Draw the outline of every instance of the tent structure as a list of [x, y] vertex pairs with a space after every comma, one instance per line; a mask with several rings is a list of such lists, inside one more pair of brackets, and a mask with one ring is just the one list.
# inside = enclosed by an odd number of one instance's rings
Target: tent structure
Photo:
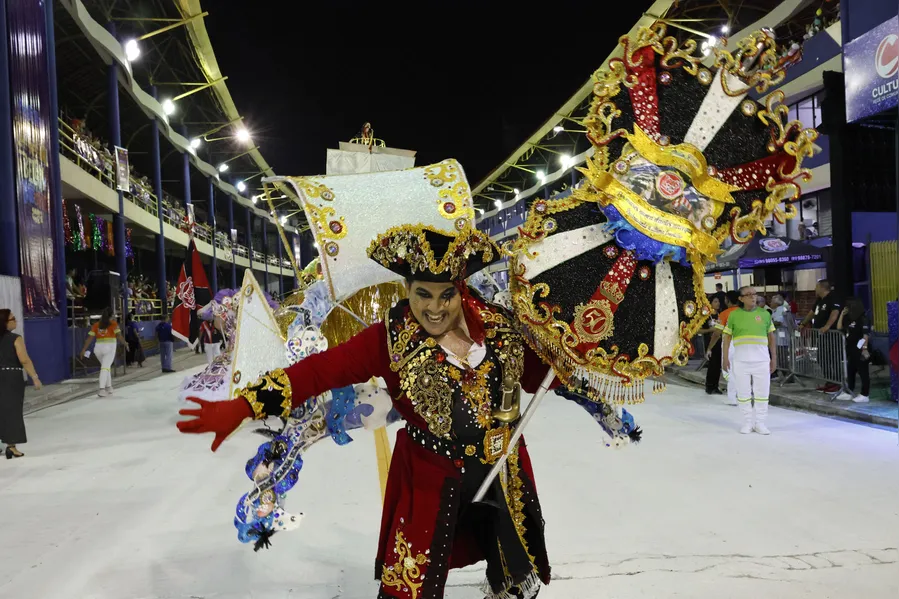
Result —
[[750, 242], [740, 245], [736, 244], [720, 255], [718, 261], [707, 268], [705, 272], [718, 272], [740, 268], [753, 268], [814, 262], [819, 262], [824, 259], [822, 249], [805, 242], [778, 237], [755, 237]]
[[738, 265], [742, 268], [751, 268], [813, 262], [819, 262], [823, 260], [823, 254], [821, 249], [804, 242], [777, 237], [757, 237], [745, 245], [746, 250], [738, 259]]
[[781, 237], [756, 237], [748, 243], [740, 245], [734, 244], [718, 257], [718, 261], [714, 264], [709, 265], [705, 272], [720, 272], [737, 268], [756, 268], [792, 264], [803, 264], [809, 262], [820, 262], [825, 259], [822, 249], [805, 242]]
[[803, 241], [778, 237], [755, 237], [748, 243], [741, 245], [733, 245], [726, 251], [718, 257], [718, 261], [706, 268], [706, 272], [720, 272], [737, 268], [757, 268], [790, 264], [801, 264], [809, 262], [820, 262], [825, 258], [821, 249]]
[[709, 263], [706, 267], [706, 274], [734, 270], [739, 267], [737, 260], [745, 253], [748, 244], [739, 244], [735, 243], [719, 255], [716, 263]]

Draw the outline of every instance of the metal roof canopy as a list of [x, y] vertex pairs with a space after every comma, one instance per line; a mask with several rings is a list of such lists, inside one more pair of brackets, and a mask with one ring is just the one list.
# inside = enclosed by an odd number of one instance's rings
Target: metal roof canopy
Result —
[[[220, 178], [216, 165], [229, 160], [229, 172], [257, 176], [272, 171], [257, 150], [224, 141], [216, 142], [214, 147], [201, 146], [197, 152], [190, 149], [189, 138], [240, 118], [232, 101], [229, 108], [222, 106], [215, 91], [226, 88], [224, 83], [218, 83], [190, 98], [177, 102], [178, 112], [170, 118], [165, 116], [159, 103], [148, 94], [150, 84], [157, 83], [160, 99], [176, 96], [204, 82], [217, 81], [221, 76], [211, 79], [198, 63], [187, 28], [203, 21], [198, 19], [142, 41], [142, 56], [132, 64], [125, 59], [119, 42], [102, 27], [101, 21], [116, 21], [118, 39], [137, 38], [164, 25], [159, 20], [177, 22], [183, 19], [180, 8], [165, 0], [138, 3], [130, 0], [61, 0], [62, 10], [57, 10], [57, 47], [74, 49], [57, 53], [61, 106], [69, 111], [69, 116], [90, 118], [94, 112], [97, 118], [89, 120], [89, 129], [106, 142], [110, 141], [104, 99], [107, 92], [106, 64], [118, 63], [121, 88], [128, 94], [120, 94], [122, 137], [123, 144], [149, 149], [149, 119], [158, 118], [162, 136], [168, 140], [173, 150], [162, 149], [163, 159], [174, 153], [189, 153], [192, 169], [200, 171], [203, 177], [191, 176], [192, 200], [200, 207], [208, 204], [208, 184], [204, 178], [211, 177], [220, 191], [237, 199], [238, 204], [249, 207], [257, 216], [274, 221], [266, 208], [255, 206], [248, 198], [241, 196], [234, 186]], [[180, 181], [182, 162], [170, 158], [163, 163], [163, 181]], [[133, 160], [140, 175], [151, 175], [151, 163], [135, 150]], [[175, 197], [183, 198], [183, 188], [164, 183], [164, 188]], [[180, 134], [181, 125], [188, 127], [188, 138]], [[224, 214], [224, 202], [220, 202], [216, 212]], [[248, 180], [247, 188], [254, 189], [254, 180]], [[73, 111], [73, 104], [85, 112]]]

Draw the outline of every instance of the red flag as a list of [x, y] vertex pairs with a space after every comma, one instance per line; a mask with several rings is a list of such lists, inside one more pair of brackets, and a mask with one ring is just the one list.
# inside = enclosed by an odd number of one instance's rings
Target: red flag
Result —
[[212, 297], [209, 285], [201, 259], [192, 237], [187, 250], [187, 255], [181, 270], [176, 291], [178, 302], [175, 306], [172, 313], [172, 331], [174, 335], [188, 343], [191, 348], [196, 347], [199, 337], [200, 320], [197, 311], [210, 302]]

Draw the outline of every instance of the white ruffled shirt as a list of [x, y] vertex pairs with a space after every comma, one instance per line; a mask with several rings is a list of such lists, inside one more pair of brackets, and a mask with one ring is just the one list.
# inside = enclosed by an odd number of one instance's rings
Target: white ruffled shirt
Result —
[[[464, 370], [466, 367], [460, 362], [459, 358], [464, 359], [471, 368], [477, 368], [486, 357], [487, 349], [484, 344], [473, 343], [467, 354], [462, 356], [458, 356], [451, 351], [446, 345], [440, 343], [446, 354], [448, 361], [456, 367]], [[460, 323], [460, 328], [465, 332], [466, 336], [470, 336], [468, 331], [467, 324], [463, 316]]]

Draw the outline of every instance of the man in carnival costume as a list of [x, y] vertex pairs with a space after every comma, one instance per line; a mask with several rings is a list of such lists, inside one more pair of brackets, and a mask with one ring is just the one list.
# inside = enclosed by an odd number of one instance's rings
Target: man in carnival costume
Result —
[[[761, 94], [784, 79], [784, 68], [771, 32], [758, 32], [739, 42], [734, 53], [716, 48], [714, 66], [706, 67], [693, 40], [680, 43], [659, 23], [621, 40], [622, 56], [595, 74], [594, 99], [584, 123], [596, 152], [581, 171], [586, 177], [569, 197], [535, 200], [510, 250], [510, 295], [514, 314], [473, 296], [464, 279], [500, 258], [497, 246], [473, 227], [474, 213], [465, 177], [454, 160], [406, 171], [292, 180], [321, 251], [324, 276], [334, 302], [365, 286], [405, 277], [409, 299], [397, 304], [384, 319], [345, 343], [286, 368], [273, 370], [237, 393], [238, 398], [180, 412], [197, 418], [177, 423], [182, 433], [214, 433], [213, 451], [247, 418], [284, 417], [307, 400], [328, 390], [381, 377], [407, 426], [398, 434], [387, 485], [375, 575], [381, 582], [380, 598], [442, 599], [448, 570], [486, 560], [489, 597], [533, 597], [550, 576], [541, 513], [525, 443], [510, 443], [511, 431], [519, 421], [518, 390], [546, 390], [554, 374], [563, 384], [556, 393], [583, 406], [618, 447], [640, 440], [642, 432], [621, 404], [642, 402], [650, 378], [653, 392], [662, 391], [665, 367], [685, 364], [694, 350], [691, 341], [712, 311], [702, 288], [706, 263], [714, 261], [724, 242], [747, 243], [770, 215], [780, 220], [793, 216], [801, 182], [811, 178], [801, 161], [814, 153], [816, 132], [788, 119], [780, 92], [769, 94], [764, 105], [748, 97], [752, 88]], [[482, 502], [474, 503], [478, 488], [509, 445], [508, 460]]]
[[201, 400], [199, 409], [180, 412], [198, 418], [177, 424], [182, 433], [214, 432], [213, 452], [246, 418], [285, 417], [308, 398], [336, 388], [382, 376], [407, 427], [398, 433], [388, 481], [375, 574], [381, 582], [380, 597], [423, 598], [442, 597], [449, 568], [460, 568], [486, 559], [491, 597], [533, 597], [550, 575], [543, 534], [543, 523], [529, 458], [523, 440], [508, 461], [508, 485], [505, 490], [497, 478], [483, 503], [471, 503], [493, 462], [502, 454], [518, 412], [503, 412], [500, 405], [522, 389], [535, 391], [548, 369], [515, 332], [510, 313], [473, 296], [464, 279], [500, 258], [500, 251], [486, 235], [470, 229], [453, 236], [412, 225], [392, 228], [370, 244], [369, 257], [406, 279], [408, 298], [391, 309], [385, 322], [369, 327], [348, 342], [282, 370], [274, 370], [240, 391], [238, 399], [211, 404]]

